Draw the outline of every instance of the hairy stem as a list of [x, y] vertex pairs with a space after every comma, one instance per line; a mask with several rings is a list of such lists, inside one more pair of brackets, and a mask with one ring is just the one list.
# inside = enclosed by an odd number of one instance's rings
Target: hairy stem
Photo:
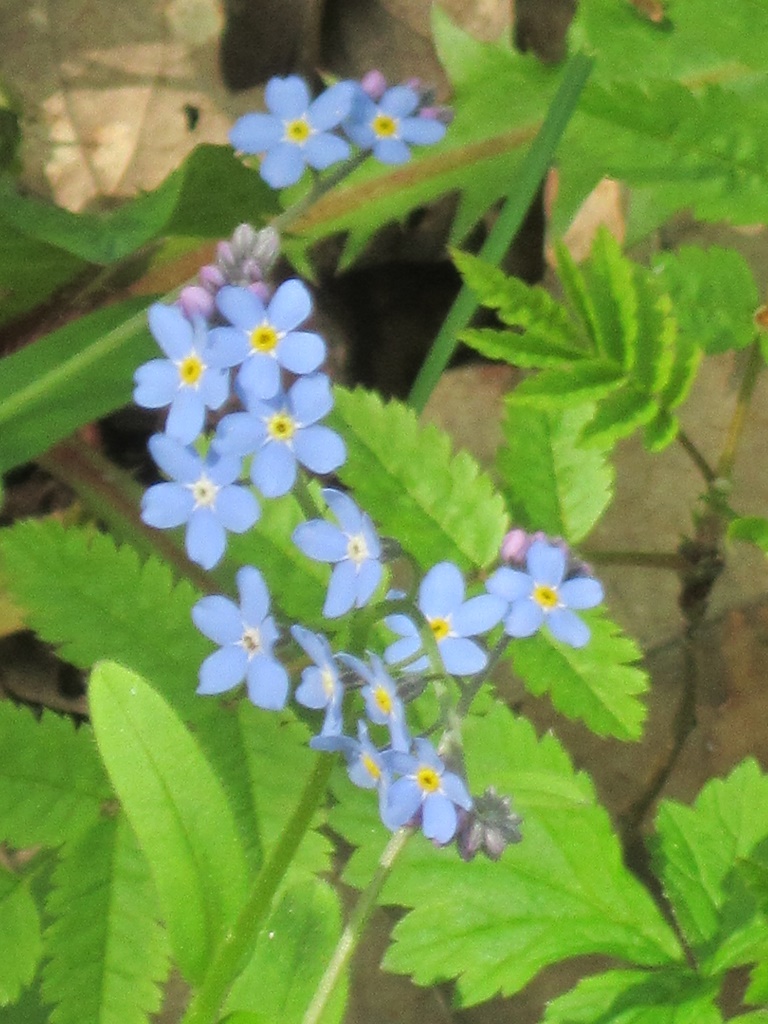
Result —
[[730, 480], [732, 474], [739, 443], [745, 426], [749, 407], [762, 364], [762, 357], [759, 342], [755, 341], [752, 345], [742, 380], [733, 414], [727, 432], [723, 450], [718, 461], [716, 472], [717, 477]]
[[717, 474], [696, 446], [684, 431], [680, 428], [676, 439], [699, 471], [708, 485], [712, 483], [716, 478]]

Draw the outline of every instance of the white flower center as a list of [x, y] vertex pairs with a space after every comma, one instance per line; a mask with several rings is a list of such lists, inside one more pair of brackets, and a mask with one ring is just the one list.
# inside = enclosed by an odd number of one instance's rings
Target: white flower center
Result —
[[187, 486], [191, 489], [195, 503], [195, 508], [202, 507], [206, 507], [213, 508], [215, 504], [217, 493], [221, 489], [203, 474], [196, 482]]

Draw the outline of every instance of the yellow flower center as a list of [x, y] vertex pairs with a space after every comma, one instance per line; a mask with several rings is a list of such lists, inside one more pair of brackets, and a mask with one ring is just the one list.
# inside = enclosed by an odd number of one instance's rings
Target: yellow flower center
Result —
[[539, 584], [534, 587], [532, 597], [544, 610], [549, 611], [558, 606], [559, 600], [556, 589], [548, 586]]
[[191, 354], [182, 360], [177, 364], [180, 378], [182, 384], [188, 386], [194, 386], [202, 376], [205, 366], [200, 358], [195, 354]]
[[260, 631], [254, 627], [249, 627], [244, 632], [240, 642], [248, 654], [249, 658], [255, 654], [260, 652], [262, 645]]
[[416, 777], [417, 782], [421, 789], [428, 793], [436, 792], [440, 787], [440, 779], [438, 773], [431, 767], [424, 766], [418, 769]]
[[429, 620], [428, 619], [430, 627], [437, 642], [439, 643], [449, 635], [451, 630], [450, 621], [447, 619], [437, 617]]
[[392, 699], [387, 690], [382, 687], [377, 687], [374, 693], [374, 700], [377, 706], [382, 713], [387, 716], [391, 714], [393, 707]]
[[334, 676], [330, 669], [326, 667], [321, 670], [321, 682], [324, 692], [329, 699], [333, 696], [335, 681]]
[[370, 557], [365, 539], [362, 534], [357, 534], [349, 537], [347, 548], [347, 557], [358, 565]]
[[296, 430], [296, 423], [288, 413], [284, 412], [275, 413], [267, 422], [267, 429], [270, 436], [273, 440], [286, 442], [290, 441]]
[[312, 133], [312, 129], [306, 117], [284, 122], [284, 140], [299, 145], [303, 145]]
[[398, 120], [386, 114], [378, 113], [371, 123], [371, 127], [376, 136], [380, 138], [390, 138], [396, 136], [398, 127]]
[[195, 483], [190, 485], [195, 502], [195, 507], [210, 507], [214, 506], [217, 493], [219, 489], [210, 479], [203, 475]]
[[381, 770], [374, 760], [367, 754], [362, 754], [361, 759], [364, 767], [371, 777], [377, 781], [381, 775]]
[[255, 328], [250, 333], [250, 342], [251, 346], [255, 351], [262, 352], [271, 352], [277, 345], [281, 337], [274, 327], [267, 323], [263, 323]]

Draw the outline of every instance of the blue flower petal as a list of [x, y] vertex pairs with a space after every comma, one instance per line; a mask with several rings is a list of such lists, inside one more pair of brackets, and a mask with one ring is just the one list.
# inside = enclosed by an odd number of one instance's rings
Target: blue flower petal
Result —
[[251, 491], [244, 487], [236, 486], [230, 486], [222, 489], [217, 496], [216, 505], [216, 513], [221, 523], [227, 531], [239, 534], [243, 533], [250, 529], [258, 519], [260, 514], [260, 505]]
[[302, 671], [302, 680], [296, 690], [294, 695], [297, 702], [306, 707], [317, 710], [325, 708], [329, 702], [329, 697], [325, 689], [322, 672], [317, 666], [309, 666]]
[[471, 598], [453, 612], [451, 619], [452, 631], [461, 637], [472, 636], [486, 632], [498, 624], [502, 619], [508, 608], [508, 603], [502, 598], [489, 594]]
[[261, 446], [266, 434], [266, 429], [262, 420], [246, 412], [237, 412], [226, 415], [219, 423], [215, 437], [212, 443], [215, 450], [223, 454], [233, 454], [239, 456], [251, 454]]
[[395, 614], [385, 617], [384, 622], [391, 630], [404, 636], [414, 637], [418, 638], [419, 632], [417, 625], [409, 617], [402, 614]]
[[347, 540], [343, 533], [334, 525], [324, 520], [311, 520], [296, 527], [292, 536], [294, 542], [304, 554], [313, 559], [319, 561], [336, 562], [347, 556]]
[[413, 779], [406, 776], [398, 779], [389, 786], [387, 805], [389, 819], [393, 824], [393, 828], [398, 828], [408, 823], [420, 809], [422, 802], [421, 790]]
[[506, 567], [501, 567], [492, 574], [486, 582], [486, 588], [490, 593], [498, 596], [508, 601], [512, 601], [531, 596], [535, 584], [531, 577], [526, 573]]
[[177, 393], [171, 405], [166, 423], [166, 432], [183, 444], [189, 444], [195, 440], [202, 431], [205, 420], [205, 407], [199, 392], [188, 387], [182, 387]]
[[290, 491], [296, 479], [296, 459], [291, 449], [284, 442], [274, 441], [266, 444], [256, 452], [252, 462], [251, 473], [252, 480], [265, 496], [271, 498], [282, 496]]
[[[266, 319], [266, 310], [261, 300], [252, 292], [246, 288], [238, 286], [225, 286], [218, 291], [216, 298], [217, 307], [224, 317], [241, 332], [248, 332], [261, 323]], [[211, 332], [212, 341], [226, 332], [231, 332], [232, 328], [214, 328]]]
[[353, 499], [343, 492], [333, 488], [324, 488], [322, 494], [324, 499], [346, 534], [353, 535], [360, 533], [362, 529], [363, 514]]
[[210, 695], [225, 692], [237, 686], [245, 677], [247, 658], [245, 650], [241, 647], [233, 645], [229, 645], [219, 649], [205, 659], [202, 664], [199, 673], [199, 685], [196, 692], [200, 694]]
[[283, 119], [297, 119], [305, 114], [311, 101], [307, 85], [300, 76], [292, 75], [283, 78], [279, 77], [273, 77], [268, 81], [265, 91], [265, 102], [269, 110]]
[[302, 464], [311, 471], [317, 474], [327, 474], [340, 467], [346, 459], [346, 445], [340, 436], [334, 431], [327, 427], [320, 425], [312, 425], [297, 432], [294, 438], [294, 447], [296, 456]]
[[188, 523], [185, 541], [186, 550], [190, 559], [208, 570], [214, 567], [221, 559], [224, 553], [226, 545], [226, 535], [223, 527], [212, 510], [206, 507], [198, 507], [191, 514]]
[[417, 92], [408, 86], [399, 85], [389, 88], [384, 94], [379, 102], [379, 110], [384, 113], [397, 118], [409, 116], [416, 109], [419, 103], [419, 96]]
[[282, 340], [279, 346], [279, 362], [289, 371], [296, 374], [308, 374], [316, 370], [322, 363], [326, 354], [326, 346], [321, 336], [316, 333], [293, 331]]
[[323, 132], [338, 125], [350, 112], [356, 91], [355, 84], [351, 82], [340, 82], [331, 86], [318, 96], [311, 104], [308, 111], [310, 122], [316, 130]]
[[442, 140], [446, 132], [446, 126], [441, 122], [433, 118], [415, 117], [403, 119], [400, 123], [399, 132], [401, 139], [409, 144], [426, 145], [434, 144]]
[[174, 364], [168, 360], [162, 359], [154, 359], [135, 370], [134, 379], [136, 385], [133, 395], [133, 399], [136, 404], [144, 408], [155, 409], [165, 407], [171, 403], [179, 387], [179, 375], [178, 370]]
[[294, 144], [281, 142], [268, 151], [260, 165], [259, 172], [262, 178], [273, 188], [278, 189], [287, 187], [299, 181], [305, 169], [305, 162], [302, 151], [298, 146]]
[[249, 113], [239, 118], [229, 131], [229, 141], [233, 148], [244, 153], [254, 155], [268, 150], [280, 141], [283, 135], [284, 129], [280, 120], [271, 115], [262, 113]]
[[219, 409], [229, 396], [229, 373], [209, 366], [199, 383], [198, 393], [206, 408], [214, 410]]
[[541, 607], [535, 601], [528, 599], [522, 599], [513, 603], [509, 614], [504, 621], [505, 630], [511, 637], [522, 638], [533, 635], [541, 626], [544, 620], [544, 613]]
[[[394, 642], [385, 649], [384, 656], [385, 661], [389, 664], [398, 664], [406, 661], [419, 653], [421, 646], [420, 638], [418, 637], [405, 637]], [[426, 656], [409, 667], [416, 671], [420, 671], [429, 666], [429, 661]]]
[[218, 595], [208, 595], [199, 600], [193, 607], [191, 613], [194, 624], [201, 633], [209, 639], [220, 645], [234, 644], [241, 639], [243, 631], [242, 617], [239, 608], [228, 598]]
[[350, 560], [344, 559], [336, 564], [332, 572], [322, 614], [328, 618], [335, 618], [347, 613], [355, 605], [356, 592], [355, 588], [356, 572], [354, 564]]
[[156, 434], [149, 438], [148, 447], [151, 455], [158, 467], [169, 477], [183, 484], [191, 484], [198, 480], [202, 471], [202, 461], [196, 453], [182, 445], [179, 441], [164, 434]]
[[452, 675], [470, 675], [482, 671], [486, 666], [488, 659], [487, 653], [473, 641], [462, 637], [447, 637], [438, 644], [438, 649], [446, 669]]
[[535, 583], [557, 588], [561, 583], [565, 569], [566, 562], [565, 555], [560, 548], [537, 540], [531, 546], [527, 555], [527, 569]]
[[269, 593], [262, 575], [256, 567], [245, 565], [237, 571], [236, 580], [241, 601], [242, 619], [250, 626], [256, 626], [264, 621], [269, 609]]
[[467, 789], [463, 780], [457, 775], [451, 772], [444, 772], [441, 777], [441, 787], [446, 796], [456, 805], [466, 810], [472, 809], [473, 801]]
[[216, 327], [211, 330], [209, 336], [209, 345], [206, 351], [206, 357], [211, 366], [218, 369], [228, 368], [237, 365], [243, 361], [249, 353], [250, 349], [247, 337], [243, 331], [237, 327]]
[[411, 159], [411, 154], [409, 148], [402, 140], [395, 138], [384, 138], [376, 141], [373, 151], [376, 159], [385, 164], [398, 165], [407, 162]]
[[194, 342], [194, 330], [192, 325], [183, 315], [177, 307], [155, 302], [148, 310], [148, 324], [151, 332], [165, 354], [172, 360], [177, 361], [184, 358], [193, 346]]
[[180, 526], [188, 520], [194, 507], [194, 499], [190, 490], [176, 483], [162, 483], [151, 486], [143, 495], [141, 505], [141, 520], [148, 525], [162, 529]]
[[561, 599], [567, 607], [578, 609], [586, 609], [594, 607], [602, 602], [604, 597], [603, 588], [599, 581], [591, 577], [575, 577], [563, 583], [560, 587], [558, 592]]
[[268, 320], [280, 332], [291, 331], [305, 321], [309, 316], [312, 310], [312, 300], [308, 288], [298, 279], [291, 279], [282, 283], [278, 288], [268, 306]]
[[251, 658], [246, 671], [246, 679], [249, 698], [253, 704], [267, 710], [281, 710], [285, 706], [288, 696], [289, 682], [288, 675], [284, 667], [273, 658], [263, 655], [256, 655]]
[[427, 838], [444, 845], [452, 839], [455, 833], [457, 825], [457, 815], [455, 807], [451, 801], [441, 793], [436, 792], [429, 795], [424, 802], [422, 817], [422, 831]]
[[211, 481], [220, 487], [228, 486], [240, 478], [242, 470], [242, 461], [241, 456], [227, 453], [213, 453], [212, 457], [206, 462], [205, 470]]
[[273, 355], [267, 353], [252, 351], [242, 364], [237, 377], [238, 383], [249, 398], [263, 401], [275, 398], [280, 390], [281, 382], [279, 366]]
[[355, 603], [358, 608], [366, 605], [375, 592], [382, 578], [383, 570], [382, 564], [374, 559], [369, 559], [360, 565], [357, 571], [355, 584], [356, 598]]
[[432, 618], [449, 616], [461, 604], [464, 598], [464, 582], [461, 572], [452, 562], [441, 562], [431, 568], [423, 579], [419, 589], [419, 607], [426, 617]]
[[308, 165], [318, 170], [323, 170], [348, 158], [351, 151], [348, 143], [337, 136], [326, 133], [322, 133], [309, 138], [304, 147], [304, 157]]
[[304, 425], [312, 424], [326, 415], [333, 406], [333, 397], [329, 379], [324, 373], [316, 373], [311, 375], [300, 378], [290, 389], [290, 398], [298, 421]]
[[296, 623], [291, 628], [292, 636], [310, 658], [317, 664], [332, 663], [333, 657], [330, 647], [326, 639], [321, 634], [317, 634]]
[[589, 640], [591, 632], [588, 626], [573, 612], [566, 608], [556, 608], [546, 617], [546, 623], [555, 638], [575, 648], [584, 647]]

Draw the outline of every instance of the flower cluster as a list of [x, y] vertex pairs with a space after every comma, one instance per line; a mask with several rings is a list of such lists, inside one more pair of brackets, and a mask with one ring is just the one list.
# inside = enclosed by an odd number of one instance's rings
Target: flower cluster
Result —
[[[589, 640], [589, 628], [577, 613], [602, 601], [602, 586], [562, 542], [515, 530], [504, 539], [500, 565], [485, 582], [467, 579], [452, 561], [438, 562], [407, 593], [388, 589], [399, 547], [378, 533], [372, 517], [338, 486], [310, 487], [307, 475], [328, 476], [343, 467], [347, 450], [341, 435], [322, 422], [334, 406], [332, 384], [323, 370], [327, 346], [312, 324], [312, 297], [305, 283], [295, 278], [273, 285], [270, 273], [280, 250], [276, 231], [241, 225], [174, 305], [156, 304], [149, 310], [149, 328], [164, 354], [136, 370], [134, 399], [142, 407], [168, 410], [164, 430], [149, 439], [150, 453], [167, 479], [148, 488], [142, 502], [142, 520], [159, 529], [185, 527], [186, 553], [206, 570], [215, 567], [225, 555], [228, 534], [248, 531], [261, 516], [262, 503], [297, 490], [298, 505], [309, 512], [284, 541], [308, 559], [328, 566], [328, 584], [321, 613], [331, 634], [346, 636], [349, 650], [334, 650], [333, 640], [299, 622], [285, 623], [273, 605], [262, 569], [247, 564], [236, 571], [239, 602], [223, 595], [206, 595], [191, 609], [194, 626], [217, 647], [200, 666], [198, 693], [210, 696], [244, 687], [252, 704], [267, 711], [282, 710], [291, 698], [307, 713], [323, 712], [322, 726], [309, 745], [318, 750], [343, 753], [351, 783], [377, 792], [381, 820], [388, 828], [417, 827], [438, 846], [453, 842], [467, 860], [481, 850], [494, 859], [521, 834], [509, 800], [491, 790], [473, 800], [465, 778], [458, 713], [445, 701], [449, 688], [468, 707], [503, 645], [546, 628], [558, 641], [578, 648]], [[307, 165], [320, 171], [349, 155], [350, 145], [336, 130], [383, 162], [397, 163], [409, 158], [409, 145], [438, 141], [448, 120], [416, 82], [390, 87], [377, 72], [358, 83], [337, 83], [313, 101], [300, 78], [272, 79], [266, 90], [267, 114], [249, 114], [234, 125], [231, 141], [240, 151], [265, 154], [259, 173], [276, 188], [295, 182]], [[413, 733], [407, 707], [430, 686], [435, 687], [442, 717], [428, 732]], [[353, 629], [337, 621], [361, 613]]]

